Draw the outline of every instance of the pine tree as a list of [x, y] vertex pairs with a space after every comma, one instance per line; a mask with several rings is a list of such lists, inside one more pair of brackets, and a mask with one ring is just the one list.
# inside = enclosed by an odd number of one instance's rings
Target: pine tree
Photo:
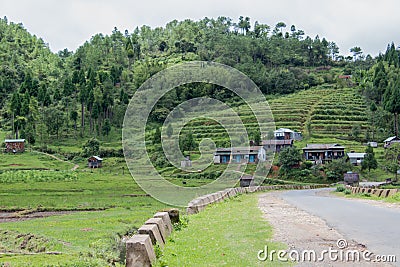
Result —
[[365, 151], [366, 154], [365, 155], [363, 160], [361, 164], [362, 170], [368, 169], [368, 171], [369, 173], [371, 169], [376, 169], [378, 166], [377, 161], [374, 154], [373, 149], [371, 146], [368, 146]]

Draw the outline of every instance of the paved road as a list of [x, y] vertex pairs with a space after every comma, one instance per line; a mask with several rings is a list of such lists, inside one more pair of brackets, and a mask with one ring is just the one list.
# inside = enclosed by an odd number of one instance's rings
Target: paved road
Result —
[[282, 198], [295, 206], [321, 218], [325, 220], [330, 227], [334, 228], [340, 232], [350, 240], [352, 239], [367, 246], [369, 250], [379, 255], [396, 255], [397, 261], [396, 266], [400, 266], [400, 209], [374, 206], [363, 202], [335, 197], [320, 193], [327, 188], [314, 190], [288, 191], [281, 194]]

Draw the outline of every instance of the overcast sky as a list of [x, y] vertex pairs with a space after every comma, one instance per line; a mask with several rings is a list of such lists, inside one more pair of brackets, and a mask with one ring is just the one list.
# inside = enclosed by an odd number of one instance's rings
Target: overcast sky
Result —
[[122, 33], [126, 29], [132, 32], [136, 26], [147, 25], [152, 27], [161, 26], [174, 19], [182, 20], [187, 18], [198, 20], [207, 17], [227, 16], [236, 21], [240, 15], [251, 17], [252, 26], [255, 21], [273, 26], [280, 21], [286, 22], [289, 30], [292, 24], [306, 32], [306, 34], [314, 38], [317, 34], [337, 43], [341, 54], [347, 55], [351, 47], [360, 46], [366, 54], [377, 55], [380, 51], [384, 52], [388, 43], [395, 42], [396, 46], [400, 44], [400, 1], [396, 0], [273, 0], [200, 0], [196, 1], [184, 0], [39, 0], [0, 0], [0, 17], [7, 16], [9, 21], [20, 22], [33, 34], [44, 39], [55, 52], [65, 48], [74, 51], [87, 40], [97, 33], [110, 34], [115, 25]]

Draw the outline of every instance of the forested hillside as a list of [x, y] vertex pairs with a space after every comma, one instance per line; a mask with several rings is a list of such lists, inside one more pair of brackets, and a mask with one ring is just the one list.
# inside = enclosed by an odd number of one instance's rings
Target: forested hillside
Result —
[[[107, 136], [114, 130], [120, 129], [129, 99], [144, 81], [160, 70], [183, 61], [199, 60], [223, 63], [241, 70], [256, 82], [265, 95], [287, 94], [324, 84], [338, 84], [338, 74], [353, 74], [353, 82], [360, 85], [363, 93], [377, 105], [377, 109], [383, 111], [378, 116], [385, 116], [393, 110], [383, 104], [386, 88], [393, 87], [398, 76], [398, 51], [394, 47], [388, 47], [388, 52], [378, 58], [379, 63], [369, 56], [363, 57], [361, 48], [355, 46], [351, 51], [354, 56], [345, 58], [339, 54], [339, 49], [334, 42], [316, 36], [312, 38], [294, 25], [289, 26], [282, 22], [272, 26], [250, 21], [248, 17], [240, 17], [237, 22], [223, 16], [216, 19], [205, 18], [199, 21], [172, 21], [164, 27], [154, 28], [143, 26], [131, 32], [122, 32], [115, 28], [111, 35], [96, 34], [74, 52], [66, 50], [53, 54], [43, 40], [27, 32], [22, 25], [0, 19], [0, 81], [1, 127], [12, 137], [26, 138], [30, 144], [47, 144], [50, 136], [54, 139], [76, 137]], [[163, 99], [155, 109], [151, 118], [155, 122], [161, 122], [175, 105], [193, 97], [207, 95], [229, 102], [235, 102], [235, 95], [216, 86], [193, 84], [185, 87]], [[376, 126], [386, 127], [389, 120], [376, 120]], [[387, 83], [386, 76], [392, 77]]]

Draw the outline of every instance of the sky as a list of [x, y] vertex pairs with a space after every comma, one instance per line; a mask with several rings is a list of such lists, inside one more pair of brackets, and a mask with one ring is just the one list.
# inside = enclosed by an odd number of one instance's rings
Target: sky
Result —
[[250, 17], [252, 25], [257, 21], [274, 27], [280, 21], [285, 22], [289, 31], [292, 24], [298, 29], [304, 30], [306, 34], [313, 38], [318, 34], [321, 39], [325, 37], [328, 41], [333, 41], [339, 46], [341, 55], [348, 55], [350, 48], [357, 46], [361, 47], [365, 55], [370, 54], [374, 56], [385, 51], [388, 43], [394, 42], [396, 46], [400, 45], [400, 18], [398, 14], [400, 10], [400, 1], [394, 0], [272, 0], [200, 0], [196, 1], [186, 0], [41, 0], [0, 0], [0, 18], [7, 16], [8, 20], [17, 23], [22, 23], [29, 32], [41, 38], [48, 44], [52, 51], [56, 52], [65, 48], [75, 51], [78, 47], [97, 33], [109, 34], [116, 26], [122, 33], [127, 29], [130, 33], [138, 26], [147, 25], [153, 28], [163, 26], [170, 21], [175, 19], [180, 20], [188, 19], [199, 20], [205, 17], [214, 18], [221, 16], [230, 17], [236, 22], [241, 15]]

